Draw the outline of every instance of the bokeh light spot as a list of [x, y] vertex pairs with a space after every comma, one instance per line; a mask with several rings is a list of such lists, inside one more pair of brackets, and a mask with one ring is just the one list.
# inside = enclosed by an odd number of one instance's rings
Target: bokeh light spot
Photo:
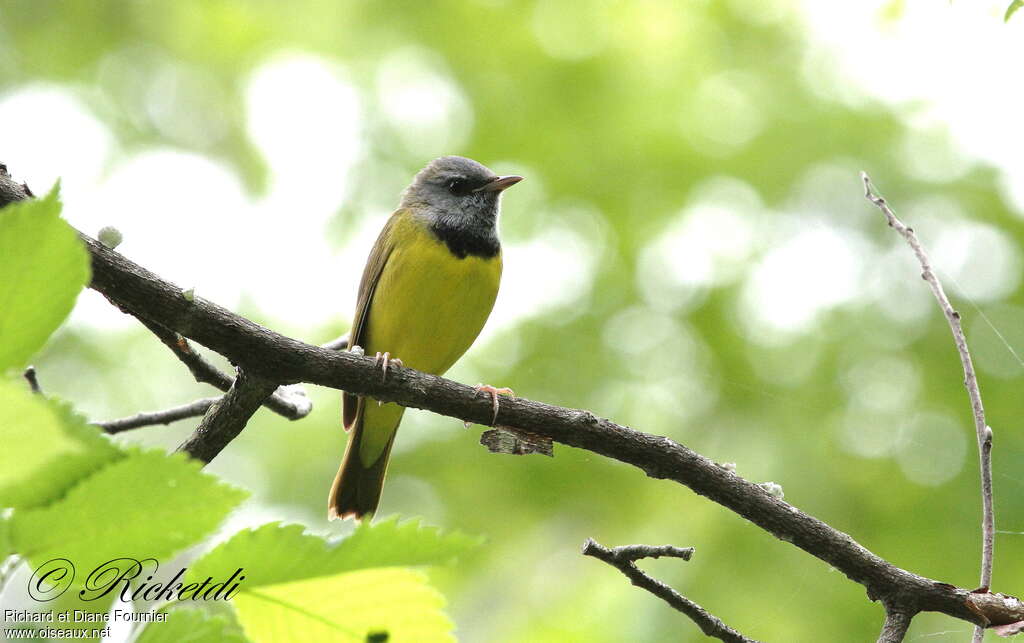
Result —
[[440, 156], [464, 146], [472, 128], [473, 116], [471, 105], [438, 56], [418, 48], [401, 49], [388, 56], [380, 65], [376, 79], [377, 99], [396, 136], [400, 138], [413, 155], [428, 157]]
[[740, 317], [750, 338], [760, 342], [772, 343], [779, 340], [778, 333], [793, 333], [806, 330], [820, 313], [850, 301], [860, 294], [862, 264], [868, 245], [854, 233], [843, 234], [826, 227], [810, 227], [798, 231], [791, 237], [772, 247], [754, 268], [744, 287], [740, 304], [742, 311]]
[[930, 413], [917, 416], [907, 425], [897, 459], [904, 474], [910, 481], [927, 486], [937, 486], [954, 478], [963, 467], [967, 449], [967, 440], [965, 427], [946, 415]]

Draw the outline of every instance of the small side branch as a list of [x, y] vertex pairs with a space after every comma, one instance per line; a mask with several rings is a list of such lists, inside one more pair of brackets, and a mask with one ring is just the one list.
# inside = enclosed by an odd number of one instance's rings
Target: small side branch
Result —
[[30, 365], [23, 371], [23, 376], [29, 384], [32, 393], [37, 394], [42, 394], [42, 390], [39, 384], [35, 367]]
[[177, 450], [203, 462], [208, 463], [232, 440], [241, 432], [250, 418], [273, 392], [278, 387], [275, 382], [238, 369], [237, 376], [228, 392], [213, 403], [194, 432]]
[[582, 548], [583, 555], [596, 558], [618, 569], [636, 586], [646, 590], [663, 600], [671, 606], [685, 615], [698, 625], [705, 635], [732, 643], [757, 643], [753, 639], [749, 639], [731, 628], [697, 604], [683, 596], [667, 585], [649, 576], [635, 565], [635, 561], [643, 558], [668, 556], [689, 560], [694, 552], [694, 548], [682, 548], [669, 545], [660, 546], [632, 545], [610, 548], [605, 547], [591, 539], [587, 539]]
[[886, 618], [881, 632], [876, 643], [901, 643], [904, 639], [913, 617], [912, 613], [896, 609], [889, 610], [887, 606], [886, 614]]
[[[135, 317], [152, 333], [187, 367], [197, 382], [209, 384], [224, 392], [230, 389], [233, 379], [193, 349], [188, 340], [181, 335], [143, 317]], [[264, 407], [290, 420], [300, 419], [308, 415], [312, 409], [311, 401], [298, 389], [282, 387], [265, 400]], [[205, 410], [195, 414], [200, 416]]]
[[349, 334], [347, 333], [321, 346], [324, 348], [334, 350], [346, 350], [349, 346]]
[[196, 400], [190, 403], [159, 411], [149, 412], [141, 412], [131, 416], [104, 422], [98, 422], [92, 423], [108, 433], [114, 434], [129, 430], [146, 426], [161, 425], [166, 425], [180, 420], [204, 415], [214, 403], [218, 401], [221, 397], [210, 397]]
[[[683, 548], [671, 545], [663, 545], [659, 546], [635, 544], [606, 549], [617, 561], [631, 563], [644, 558], [674, 557], [689, 561], [692, 557], [695, 551], [694, 547]], [[587, 547], [605, 549], [593, 540], [589, 540], [585, 543], [583, 554], [588, 555]]]
[[[980, 588], [987, 591], [991, 585], [994, 550], [994, 538], [995, 532], [991, 464], [992, 430], [987, 424], [979, 386], [959, 314], [953, 307], [944, 290], [943, 286], [934, 273], [928, 256], [913, 230], [898, 219], [885, 199], [874, 191], [870, 178], [865, 171], [861, 175], [866, 198], [881, 210], [890, 226], [900, 234], [914, 252], [922, 268], [922, 277], [929, 285], [950, 327], [964, 373], [964, 384], [969, 397], [973, 415], [979, 451], [983, 515], [983, 536]], [[980, 626], [975, 629], [974, 640], [980, 641], [984, 632]]]

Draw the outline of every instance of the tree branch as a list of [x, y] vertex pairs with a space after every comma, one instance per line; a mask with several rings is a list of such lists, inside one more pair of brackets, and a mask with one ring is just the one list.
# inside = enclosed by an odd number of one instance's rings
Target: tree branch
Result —
[[[982, 553], [980, 580], [980, 590], [990, 589], [993, 565], [995, 528], [992, 483], [991, 449], [992, 445], [992, 430], [987, 424], [979, 386], [959, 314], [953, 307], [933, 269], [928, 256], [913, 230], [897, 218], [886, 200], [873, 190], [870, 178], [866, 172], [861, 172], [865, 197], [880, 209], [885, 216], [889, 225], [901, 235], [916, 255], [922, 269], [922, 277], [929, 285], [950, 327], [964, 373], [964, 385], [968, 394], [972, 410], [979, 452], [982, 501], [983, 508]], [[974, 642], [981, 642], [983, 635], [981, 627], [975, 629]]]
[[689, 560], [694, 552], [693, 548], [681, 548], [668, 545], [663, 546], [635, 545], [607, 548], [588, 538], [582, 549], [582, 554], [599, 559], [616, 568], [628, 578], [633, 585], [646, 590], [661, 599], [696, 623], [706, 636], [716, 638], [729, 643], [757, 643], [753, 639], [749, 639], [731, 628], [697, 604], [683, 596], [667, 585], [646, 574], [635, 565], [636, 560], [647, 557], [670, 556]]
[[159, 411], [143, 412], [130, 416], [113, 420], [91, 423], [101, 428], [107, 433], [114, 434], [129, 430], [146, 426], [159, 425], [166, 425], [180, 420], [204, 415], [221, 397], [200, 398], [190, 403]]
[[[636, 431], [581, 410], [562, 408], [522, 398], [503, 398], [495, 420], [490, 397], [467, 385], [395, 365], [384, 380], [372, 358], [310, 345], [271, 331], [199, 297], [185, 298], [181, 289], [86, 236], [80, 237], [92, 256], [92, 288], [132, 314], [156, 320], [164, 326], [223, 355], [249, 373], [277, 383], [307, 382], [478, 423], [508, 426], [633, 465], [652, 477], [672, 480], [729, 509], [782, 540], [810, 553], [865, 587], [871, 600], [882, 600], [907, 612], [936, 611], [980, 625], [1002, 625], [1024, 620], [1024, 605], [1014, 597], [991, 593], [977, 594], [900, 569], [864, 548], [849, 535], [835, 529], [673, 440]], [[199, 439], [207, 458], [212, 458], [230, 439], [207, 430]]]
[[348, 348], [349, 344], [349, 334], [347, 333], [340, 337], [327, 343], [322, 345], [322, 347], [332, 350], [344, 350]]
[[23, 376], [29, 384], [31, 391], [35, 394], [42, 394], [42, 390], [38, 381], [37, 374], [35, 367], [30, 364], [23, 373]]
[[222, 449], [242, 431], [250, 418], [273, 392], [278, 387], [275, 382], [239, 368], [235, 379], [227, 393], [214, 402], [193, 434], [176, 449], [208, 464]]
[[887, 606], [886, 613], [886, 618], [881, 632], [876, 643], [901, 643], [904, 639], [909, 627], [914, 614], [896, 609], [890, 610]]
[[17, 183], [11, 177], [5, 164], [0, 163], [0, 208], [1, 208], [12, 202], [19, 201], [34, 196], [26, 183]]
[[[800, 511], [755, 485], [670, 439], [635, 431], [582, 410], [562, 408], [520, 398], [508, 398], [501, 401], [496, 424], [509, 426], [634, 465], [652, 477], [671, 479], [730, 509], [778, 537], [818, 557], [868, 589], [870, 599], [884, 599], [909, 611], [934, 610], [978, 624], [1002, 624], [1024, 619], [1024, 604], [1017, 619], [968, 591], [916, 575], [892, 565], [859, 545], [849, 536]], [[482, 424], [490, 424], [494, 418], [490, 398], [465, 385], [403, 367], [393, 367], [384, 381], [372, 358], [310, 345], [271, 331], [199, 297], [187, 300], [178, 288], [86, 236], [81, 237], [94, 258], [92, 287], [134, 314], [161, 321], [163, 325], [219, 353], [253, 373], [281, 383], [308, 382]], [[211, 458], [230, 440], [217, 438], [205, 454]]]
[[[143, 317], [136, 318], [157, 337], [189, 370], [197, 382], [209, 384], [222, 391], [228, 391], [234, 380], [194, 350], [186, 339], [177, 333], [167, 329], [161, 325]], [[289, 391], [283, 387], [265, 400], [264, 406], [276, 413], [290, 420], [296, 420], [307, 416], [312, 411], [312, 404], [308, 397], [296, 391]]]
[[612, 557], [620, 563], [629, 563], [645, 558], [675, 557], [689, 562], [695, 551], [693, 547], [683, 548], [671, 545], [656, 546], [639, 544], [620, 546], [609, 549], [605, 548], [589, 538], [584, 544], [583, 555], [593, 555], [597, 552]]

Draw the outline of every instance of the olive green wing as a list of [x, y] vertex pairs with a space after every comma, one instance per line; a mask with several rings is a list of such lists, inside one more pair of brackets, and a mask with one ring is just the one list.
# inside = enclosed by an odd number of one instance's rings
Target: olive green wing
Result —
[[[377, 284], [394, 247], [393, 231], [397, 220], [404, 214], [406, 210], [398, 210], [389, 218], [378, 237], [369, 256], [361, 278], [355, 312], [349, 336], [349, 347], [364, 346], [368, 319], [373, 297]], [[351, 428], [357, 416], [358, 396], [344, 392], [343, 397], [343, 423], [346, 431]]]

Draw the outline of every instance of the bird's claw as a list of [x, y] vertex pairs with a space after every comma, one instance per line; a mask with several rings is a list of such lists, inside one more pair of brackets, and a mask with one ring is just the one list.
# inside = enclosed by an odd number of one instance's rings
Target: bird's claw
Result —
[[496, 423], [499, 409], [499, 404], [498, 395], [500, 394], [509, 396], [515, 400], [515, 395], [512, 389], [505, 387], [497, 388], [489, 385], [479, 384], [474, 389], [479, 392], [484, 392], [490, 395], [492, 402], [493, 413], [492, 424]]
[[382, 371], [382, 381], [385, 381], [387, 377], [390, 365], [403, 366], [403, 362], [398, 358], [391, 358], [389, 352], [377, 352], [375, 356], [375, 365], [381, 367]]

